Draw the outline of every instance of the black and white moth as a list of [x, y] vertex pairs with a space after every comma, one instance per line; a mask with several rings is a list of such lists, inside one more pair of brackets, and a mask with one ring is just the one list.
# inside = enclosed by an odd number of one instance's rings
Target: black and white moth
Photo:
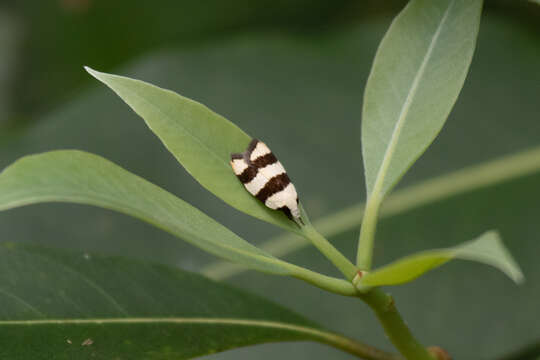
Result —
[[232, 153], [230, 163], [235, 174], [247, 190], [250, 193], [270, 208], [284, 212], [288, 218], [296, 222], [299, 226], [304, 224], [302, 220], [298, 204], [298, 196], [295, 188], [282, 165], [268, 147], [262, 142], [256, 139], [253, 139], [244, 153]]

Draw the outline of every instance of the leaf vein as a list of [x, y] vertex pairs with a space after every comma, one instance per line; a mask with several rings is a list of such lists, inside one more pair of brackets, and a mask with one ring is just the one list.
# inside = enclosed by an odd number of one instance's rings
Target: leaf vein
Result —
[[433, 35], [428, 48], [420, 66], [414, 78], [405, 100], [402, 106], [389, 143], [384, 155], [383, 160], [377, 174], [374, 186], [371, 193], [367, 195], [370, 197], [373, 195], [378, 196], [382, 190], [386, 173], [389, 167], [392, 157], [394, 153], [406, 118], [419, 86], [420, 81], [423, 76], [427, 66], [440, 35], [442, 29], [453, 5], [455, 1], [451, 1], [448, 7], [442, 17], [438, 27]]
[[25, 307], [28, 308], [41, 317], [46, 317], [45, 314], [40, 311], [35, 307], [27, 302], [23, 299], [16, 295], [2, 288], [0, 288], [0, 294], [2, 294], [11, 299], [16, 301], [16, 302], [21, 304]]
[[126, 316], [129, 316], [129, 313], [102, 287], [93, 281], [89, 278], [81, 271], [70, 265], [58, 261], [54, 261], [48, 257], [41, 254], [35, 253], [35, 255], [58, 266], [59, 266], [69, 273], [70, 273], [80, 278], [101, 295], [114, 307], [121, 313]]

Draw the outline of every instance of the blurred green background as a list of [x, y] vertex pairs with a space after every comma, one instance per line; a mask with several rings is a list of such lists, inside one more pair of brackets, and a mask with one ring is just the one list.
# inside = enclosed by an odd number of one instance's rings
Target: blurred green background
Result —
[[[405, 1], [348, 0], [226, 1], [58, 0], [54, 1], [4, 0], [0, 5], [0, 169], [26, 154], [61, 148], [75, 148], [97, 153], [169, 190], [199, 208], [253, 243], [262, 242], [280, 231], [233, 210], [201, 188], [176, 162], [139, 118], [112, 93], [87, 75], [82, 65], [139, 78], [176, 91], [205, 104], [271, 146], [285, 164], [313, 220], [364, 200], [365, 195], [360, 145], [360, 120], [362, 92], [378, 42]], [[455, 262], [408, 285], [391, 289], [405, 318], [423, 343], [446, 346], [457, 359], [494, 359], [540, 341], [540, 235], [540, 172], [424, 206], [380, 222], [375, 260], [379, 265], [416, 250], [455, 245], [491, 228], [498, 228], [527, 276], [527, 284], [517, 287], [495, 270], [467, 262]], [[441, 135], [402, 181], [401, 186], [540, 145], [540, 6], [524, 0], [486, 0], [478, 46], [465, 87]], [[148, 225], [109, 211], [76, 205], [46, 204], [0, 213], [0, 241], [24, 241], [109, 254], [117, 254], [169, 264], [197, 272], [214, 258]], [[369, 310], [355, 300], [330, 295], [295, 280], [247, 272], [229, 281], [286, 305], [332, 329], [387, 349], [391, 348]], [[262, 345], [211, 356], [207, 359], [351, 359], [349, 355], [312, 343]], [[288, 256], [288, 260], [330, 273], [336, 273], [314, 249], [305, 249]], [[353, 258], [358, 230], [332, 237], [333, 243]]]

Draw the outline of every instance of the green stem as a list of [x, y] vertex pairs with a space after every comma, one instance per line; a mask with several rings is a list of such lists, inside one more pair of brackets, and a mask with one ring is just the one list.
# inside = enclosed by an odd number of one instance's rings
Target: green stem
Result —
[[330, 292], [345, 296], [356, 296], [357, 292], [358, 292], [351, 282], [343, 279], [331, 277], [291, 264], [287, 264], [287, 265], [291, 271], [291, 275], [299, 279], [307, 282], [315, 286]]
[[324, 237], [319, 233], [316, 230], [311, 224], [307, 224], [302, 227], [302, 232], [305, 238], [311, 241], [315, 247], [337, 267], [349, 281], [352, 281], [358, 270], [350, 260], [348, 259], [340, 252]]
[[320, 337], [320, 341], [338, 349], [353, 355], [356, 357], [367, 360], [404, 360], [402, 356], [395, 354], [391, 354], [365, 344], [363, 344], [345, 337], [332, 334], [329, 334], [323, 337]]
[[374, 243], [378, 214], [381, 202], [381, 200], [377, 197], [372, 197], [367, 202], [362, 222], [358, 246], [357, 259], [357, 265], [359, 269], [367, 271], [371, 268]]
[[392, 343], [405, 358], [409, 360], [433, 360], [435, 359], [428, 351], [425, 347], [416, 340], [400, 315], [396, 307], [393, 299], [390, 295], [386, 294], [379, 289], [374, 289], [365, 294], [361, 294], [357, 295], [372, 308], [383, 327], [387, 336]]

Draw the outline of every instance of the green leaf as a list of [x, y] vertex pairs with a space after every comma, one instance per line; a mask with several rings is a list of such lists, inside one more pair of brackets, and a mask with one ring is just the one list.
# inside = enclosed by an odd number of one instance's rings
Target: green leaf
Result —
[[382, 41], [377, 52], [365, 90], [362, 119], [362, 148], [368, 201], [361, 229], [357, 254], [357, 266], [365, 271], [371, 268], [374, 239], [379, 207], [384, 197], [432, 142], [443, 126], [462, 88], [474, 52], [483, 0], [411, 0], [402, 12], [396, 17]]
[[273, 263], [272, 257], [242, 239], [198, 210], [173, 195], [135, 175], [128, 172], [107, 160], [95, 155], [79, 151], [56, 151], [25, 157], [19, 160], [0, 174], [0, 211], [25, 205], [43, 202], [70, 202], [93, 205], [115, 210], [139, 218], [182, 238], [215, 255], [239, 262], [268, 272], [281, 274], [288, 273], [284, 268]]
[[271, 210], [246, 191], [234, 174], [229, 163], [231, 153], [244, 152], [252, 138], [231, 122], [197, 102], [181, 96], [175, 93], [141, 81], [96, 71], [86, 67], [90, 74], [108, 86], [130, 106], [137, 114], [143, 118], [151, 130], [158, 136], [165, 146], [194, 178], [204, 187], [233, 207], [257, 218], [298, 233], [299, 228], [280, 211]]
[[267, 342], [308, 340], [321, 342], [358, 355], [373, 349], [337, 334], [325, 331], [296, 313], [259, 297], [210, 280], [195, 274], [164, 266], [80, 253], [74, 254], [41, 247], [3, 243], [0, 247], [0, 326], [0, 359], [187, 359], [232, 348]]
[[[338, 211], [347, 204], [353, 204], [350, 189], [359, 186], [359, 167], [350, 165], [348, 156], [335, 157], [334, 152], [355, 154], [354, 114], [358, 106], [358, 85], [368, 74], [376, 47], [391, 20], [389, 12], [355, 24], [346, 31], [324, 32], [309, 38], [293, 35], [236, 37], [183, 51], [176, 48], [147, 53], [115, 71], [183, 91], [205, 102], [235, 121], [242, 129], [264, 129], [264, 134], [281, 156], [293, 154], [286, 164], [290, 173], [306, 175], [301, 194], [306, 206], [317, 211], [317, 218]], [[463, 261], [444, 266], [419, 281], [391, 290], [419, 338], [430, 344], [443, 343], [456, 359], [496, 359], [538, 339], [540, 324], [536, 317], [540, 288], [534, 280], [540, 278], [538, 228], [540, 174], [532, 173], [492, 185], [488, 184], [430, 199], [414, 206], [395, 197], [394, 191], [382, 205], [376, 250], [377, 268], [416, 251], [441, 248], [472, 237], [496, 226], [529, 280], [518, 289], [490, 268]], [[479, 44], [466, 85], [450, 116], [442, 137], [423, 157], [420, 171], [413, 171], [399, 184], [425, 186], [421, 181], [540, 144], [537, 137], [538, 122], [537, 91], [540, 78], [540, 31], [533, 31], [524, 19], [489, 11], [483, 13]], [[142, 121], [134, 123], [134, 114], [108, 92], [93, 88], [56, 107], [12, 137], [0, 150], [1, 169], [22, 155], [57, 148], [78, 148], [104, 155], [131, 171], [144, 176], [202, 209], [215, 205], [214, 196], [182, 173], [167, 151], [155, 151], [155, 140]], [[155, 229], [118, 214], [87, 207], [47, 204], [22, 208], [0, 214], [0, 239], [16, 241], [39, 241], [43, 244], [134, 256], [154, 261], [198, 268], [213, 260], [202, 252]], [[371, 343], [380, 343], [382, 336], [372, 315], [356, 302], [324, 293], [296, 281], [249, 271], [230, 281], [262, 294], [273, 293], [272, 298], [324, 323]], [[273, 346], [261, 353], [257, 347], [222, 354], [218, 358], [251, 359], [291, 358], [291, 348], [299, 350], [298, 358], [333, 359], [332, 350], [308, 343], [288, 346]], [[272, 227], [261, 228], [258, 221], [247, 219], [232, 209], [220, 215], [221, 223], [241, 228], [245, 239], [265, 239], [274, 234]], [[331, 268], [309, 245], [298, 252], [280, 256], [291, 262], [310, 264], [319, 269]], [[360, 207], [345, 230], [329, 239], [340, 249], [351, 249], [351, 238], [357, 235]], [[326, 163], [324, 172], [305, 161], [297, 148], [317, 154], [317, 162]], [[293, 134], [305, 134], [307, 121], [316, 129], [294, 143], [282, 134], [284, 126]], [[334, 184], [336, 172], [351, 174], [341, 178], [340, 186], [326, 192], [327, 184]], [[333, 310], [329, 320], [321, 311], [321, 304]], [[147, 151], [133, 151], [133, 144], [149, 147]], [[417, 301], [419, 293], [435, 295]], [[520, 8], [518, 13], [531, 17], [532, 13]], [[311, 100], [298, 102], [297, 93]], [[160, 246], [147, 248], [148, 240]], [[513, 119], [514, 128], [508, 128], [508, 119]], [[58, 227], [59, 216], [66, 226]], [[391, 214], [385, 211], [391, 201]], [[325, 228], [314, 226], [326, 235]], [[406, 196], [416, 200], [415, 193]]]
[[383, 39], [377, 52], [365, 91], [362, 121], [362, 146], [368, 197], [383, 198], [436, 137], [447, 118], [463, 85], [474, 51], [479, 26], [482, 0], [412, 0], [396, 18]]
[[183, 97], [175, 93], [138, 80], [98, 72], [86, 67], [90, 74], [108, 86], [128, 104], [136, 113], [142, 117], [167, 148], [196, 180], [209, 190], [232, 206], [251, 215], [309, 238], [313, 243], [350, 281], [356, 273], [356, 267], [312, 228], [301, 205], [299, 205], [301, 217], [305, 226], [299, 226], [285, 216], [283, 212], [270, 209], [248, 192], [234, 174], [230, 164], [231, 154], [245, 151], [252, 138], [247, 135], [235, 125], [201, 104]]
[[402, 284], [413, 280], [427, 272], [442, 265], [447, 262], [453, 259], [460, 259], [476, 261], [490, 265], [497, 268], [502, 271], [518, 284], [524, 281], [523, 275], [519, 267], [503, 244], [498, 233], [494, 231], [490, 231], [469, 242], [453, 248], [433, 250], [423, 252], [408, 256], [365, 275], [359, 282], [360, 287], [366, 286], [367, 287]]
[[118, 211], [139, 218], [187, 241], [200, 248], [219, 257], [268, 273], [293, 276], [340, 293], [351, 294], [355, 291], [349, 282], [328, 277], [280, 260], [252, 245], [192, 206], [157, 186], [127, 171], [99, 156], [79, 151], [69, 150], [49, 152], [22, 158], [4, 170], [0, 175], [0, 211], [26, 205], [44, 202], [67, 202], [93, 205]]
[[[382, 205], [379, 218], [383, 219], [408, 212], [422, 206], [485, 187], [496, 185], [521, 177], [529, 176], [540, 171], [540, 146], [528, 150], [462, 169], [458, 171], [429, 179], [393, 192]], [[328, 238], [355, 229], [360, 223], [364, 210], [364, 203], [359, 203], [320, 218], [313, 222], [314, 227], [318, 229]], [[290, 233], [284, 233], [258, 244], [258, 247], [277, 257], [281, 258], [307, 247], [310, 243], [305, 239]], [[218, 261], [204, 267], [201, 272], [214, 280], [223, 280], [243, 272], [247, 269], [231, 262]]]

